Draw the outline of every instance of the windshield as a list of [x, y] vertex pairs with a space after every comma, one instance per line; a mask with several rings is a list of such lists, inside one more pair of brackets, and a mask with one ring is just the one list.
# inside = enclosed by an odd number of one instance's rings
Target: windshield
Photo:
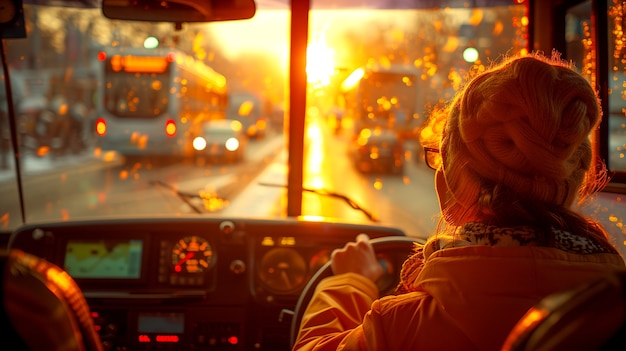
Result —
[[[146, 215], [196, 214], [200, 216], [231, 215], [268, 218], [288, 216], [286, 201], [290, 157], [303, 157], [301, 214], [310, 218], [331, 218], [355, 222], [376, 222], [400, 227], [409, 236], [426, 238], [436, 228], [438, 209], [432, 170], [427, 167], [419, 137], [428, 114], [451, 98], [471, 71], [479, 71], [503, 56], [528, 52], [528, 7], [521, 1], [495, 1], [484, 7], [342, 9], [313, 1], [310, 17], [306, 64], [307, 80], [305, 129], [302, 155], [289, 155], [289, 127], [290, 12], [287, 2], [259, 1], [254, 18], [227, 22], [183, 24], [179, 30], [169, 23], [127, 22], [105, 19], [100, 9], [24, 5], [26, 38], [5, 40], [17, 125], [17, 140], [13, 143], [7, 120], [7, 95], [2, 86], [2, 141], [0, 213], [4, 230], [12, 230], [24, 222]], [[213, 138], [209, 120], [238, 119], [246, 130], [245, 156], [227, 164], [207, 158], [209, 148], [200, 149], [192, 142], [198, 137]], [[585, 68], [584, 25], [588, 13], [572, 11], [572, 43], [578, 43], [579, 67]], [[393, 140], [361, 142], [363, 133], [391, 135]], [[613, 114], [623, 117], [622, 98], [611, 100]], [[605, 218], [616, 215], [595, 208], [589, 211]], [[19, 150], [19, 170], [13, 152], [14, 144]], [[181, 200], [180, 194], [192, 194], [190, 202]]]
[[[0, 0], [0, 163], [0, 242], [6, 250], [0, 260], [6, 267], [3, 318], [19, 333], [21, 341], [55, 350], [50, 339], [73, 343], [59, 333], [74, 329], [56, 321], [71, 320], [39, 303], [39, 296], [79, 299], [73, 278], [90, 310], [70, 302], [84, 332], [94, 331], [106, 350], [292, 350], [302, 325], [318, 317], [305, 311], [322, 280], [333, 274], [342, 254], [353, 266], [351, 243], [369, 239], [383, 274], [375, 283], [381, 299], [415, 290], [409, 281], [424, 261], [469, 252], [460, 247], [471, 241], [475, 253], [499, 251], [503, 263], [512, 252], [536, 253], [536, 263], [551, 255], [575, 268], [613, 249], [594, 239], [600, 227], [566, 211], [557, 203], [546, 203], [460, 177], [460, 192], [450, 191], [450, 173], [436, 172], [459, 145], [439, 144], [443, 127], [425, 123], [461, 91], [466, 80], [508, 57], [540, 54], [569, 61], [597, 89], [603, 120], [590, 134], [594, 169], [608, 168], [607, 178], [585, 187], [603, 187], [585, 203], [572, 205], [576, 211], [600, 224], [621, 256], [626, 258], [626, 93], [625, 0], [254, 0]], [[511, 159], [500, 162], [520, 169], [519, 162], [537, 164], [569, 149], [567, 137], [558, 137], [538, 159], [518, 161], [515, 150], [546, 143], [506, 119], [525, 118], [529, 113], [481, 105], [504, 125], [485, 129], [461, 127]], [[503, 306], [520, 315], [543, 295], [605, 271], [602, 267], [545, 284], [506, 284]], [[476, 333], [467, 328], [468, 339], [498, 346], [517, 317], [485, 319], [480, 312], [466, 315], [493, 326]], [[515, 228], [490, 228], [481, 223], [459, 224], [457, 218], [474, 218], [471, 208], [462, 216], [464, 200], [450, 198], [465, 193], [475, 196], [482, 209], [492, 209], [506, 217], [492, 221]], [[532, 264], [520, 268], [521, 274], [502, 274], [502, 266], [491, 272], [494, 280], [479, 271], [471, 282], [518, 282], [530, 277], [540, 283], [547, 277]], [[482, 284], [455, 287], [455, 302], [462, 311]], [[544, 178], [522, 178], [532, 193], [554, 190]], [[508, 178], [487, 162], [467, 174]], [[557, 106], [567, 133], [570, 113], [584, 104]], [[511, 305], [508, 297], [520, 295], [529, 286], [534, 297]], [[365, 276], [359, 282], [372, 300], [375, 293]], [[457, 152], [452, 164], [465, 167], [465, 152]], [[440, 195], [450, 223], [440, 220]], [[622, 267], [620, 257], [608, 255], [605, 262]], [[447, 344], [440, 338], [430, 338], [430, 349]], [[502, 207], [508, 198], [519, 198], [525, 203]], [[571, 91], [564, 89], [554, 94], [572, 100]], [[504, 96], [513, 90], [483, 92]], [[91, 334], [84, 333], [82, 340], [99, 341]], [[583, 172], [567, 176], [577, 183]], [[338, 340], [324, 330], [329, 342]], [[540, 135], [554, 136], [554, 128]], [[562, 200], [569, 205], [569, 190]]]

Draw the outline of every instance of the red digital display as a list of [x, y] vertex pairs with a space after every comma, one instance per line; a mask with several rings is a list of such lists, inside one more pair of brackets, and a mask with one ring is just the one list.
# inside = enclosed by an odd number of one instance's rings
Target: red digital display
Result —
[[179, 341], [179, 336], [175, 335], [157, 335], [156, 337], [156, 341], [159, 342], [175, 343]]

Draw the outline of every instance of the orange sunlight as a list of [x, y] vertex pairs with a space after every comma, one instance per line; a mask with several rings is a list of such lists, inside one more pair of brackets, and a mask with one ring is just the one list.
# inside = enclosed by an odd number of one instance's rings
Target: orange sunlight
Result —
[[330, 84], [330, 80], [335, 71], [334, 52], [327, 44], [323, 35], [320, 38], [309, 43], [307, 50], [307, 67], [306, 69], [308, 82], [316, 85], [317, 86], [326, 86]]

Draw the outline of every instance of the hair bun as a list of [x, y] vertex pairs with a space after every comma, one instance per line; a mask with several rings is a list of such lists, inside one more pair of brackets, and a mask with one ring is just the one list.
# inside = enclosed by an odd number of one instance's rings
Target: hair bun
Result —
[[[509, 61], [478, 76], [469, 83], [455, 101], [448, 120], [444, 141], [449, 147], [444, 154], [447, 179], [455, 179], [462, 174], [472, 177], [479, 183], [484, 180], [503, 185], [523, 196], [560, 205], [571, 201], [591, 164], [591, 147], [587, 136], [600, 120], [600, 110], [596, 94], [588, 82], [565, 63], [530, 56]], [[475, 203], [478, 189], [473, 188], [474, 193], [459, 196]], [[467, 170], [457, 169], [462, 163]], [[459, 183], [457, 191], [463, 192]]]

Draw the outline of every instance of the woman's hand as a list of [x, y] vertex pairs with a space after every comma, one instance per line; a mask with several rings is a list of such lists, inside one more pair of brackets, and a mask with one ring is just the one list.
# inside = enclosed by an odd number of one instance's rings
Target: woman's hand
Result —
[[334, 250], [331, 255], [331, 267], [334, 274], [339, 274], [353, 272], [364, 276], [375, 282], [383, 275], [383, 269], [375, 255], [374, 250], [369, 241], [369, 237], [365, 234], [359, 234], [354, 242], [347, 243], [343, 248]]

